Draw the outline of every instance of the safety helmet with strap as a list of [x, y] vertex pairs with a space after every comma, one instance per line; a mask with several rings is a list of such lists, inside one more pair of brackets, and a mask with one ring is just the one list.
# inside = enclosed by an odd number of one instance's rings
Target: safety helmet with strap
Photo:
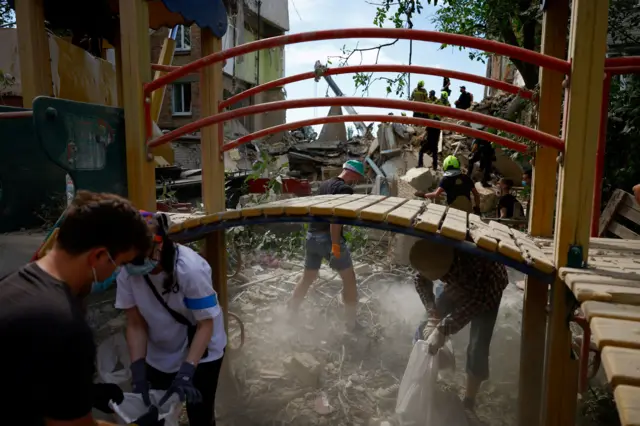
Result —
[[443, 166], [443, 170], [446, 171], [452, 169], [460, 169], [460, 163], [458, 159], [453, 155], [449, 155], [444, 159]]

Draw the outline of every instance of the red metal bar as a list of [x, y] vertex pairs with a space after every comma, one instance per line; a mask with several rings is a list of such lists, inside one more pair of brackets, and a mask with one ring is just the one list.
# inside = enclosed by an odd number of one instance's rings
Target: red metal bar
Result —
[[634, 66], [640, 66], [640, 56], [629, 56], [625, 57], [605, 58], [605, 67], [611, 67]]
[[483, 114], [450, 107], [419, 102], [400, 100], [373, 98], [349, 97], [337, 97], [335, 98], [317, 98], [279, 101], [250, 106], [220, 113], [216, 115], [203, 118], [167, 133], [149, 143], [151, 148], [166, 143], [186, 134], [194, 132], [200, 128], [244, 116], [278, 110], [310, 107], [339, 106], [374, 107], [405, 110], [439, 115], [480, 124], [511, 133], [518, 136], [524, 137], [536, 143], [564, 152], [564, 141], [558, 137], [518, 124]]
[[633, 74], [640, 73], [640, 65], [635, 65], [637, 66], [631, 66], [609, 67], [605, 67], [605, 72], [609, 73], [612, 75], [629, 74]]
[[600, 113], [600, 126], [598, 138], [598, 144], [596, 158], [596, 165], [594, 185], [594, 194], [592, 207], [591, 232], [591, 237], [598, 237], [599, 231], [600, 209], [602, 193], [602, 183], [604, 171], [605, 152], [608, 121], [608, 115], [609, 99], [612, 75], [607, 72], [604, 79], [602, 91], [602, 101]]
[[391, 122], [432, 127], [452, 131], [496, 143], [510, 149], [525, 153], [529, 149], [526, 145], [518, 143], [506, 138], [486, 132], [457, 124], [422, 118], [391, 115], [375, 114], [365, 114], [354, 116], [328, 116], [298, 121], [275, 126], [252, 133], [239, 138], [227, 144], [223, 145], [223, 151], [228, 151], [256, 139], [279, 132], [297, 129], [301, 127], [329, 123], [339, 123], [359, 121], [386, 122]]
[[0, 113], [0, 120], [3, 119], [24, 118], [32, 117], [33, 116], [33, 112], [34, 111], [31, 110], [27, 111], [5, 112]]
[[145, 85], [145, 93], [149, 93], [192, 72], [217, 62], [256, 51], [286, 45], [313, 41], [352, 38], [358, 39], [372, 38], [407, 39], [467, 47], [517, 59], [566, 74], [570, 72], [570, 64], [566, 61], [529, 50], [489, 40], [449, 33], [411, 29], [379, 28], [356, 28], [354, 29], [346, 29], [317, 31], [272, 37], [248, 43], [203, 57]]
[[[527, 99], [533, 99], [534, 92], [505, 82], [489, 78], [477, 76], [472, 74], [444, 69], [411, 65], [403, 65], [399, 64], [391, 65], [372, 64], [368, 65], [348, 66], [336, 68], [328, 68], [322, 75], [335, 75], [351, 73], [368, 72], [400, 72], [417, 74], [432, 75], [467, 81], [495, 88], [510, 93], [517, 94]], [[317, 77], [315, 72], [307, 72], [267, 82], [244, 91], [226, 100], [221, 103], [221, 108], [225, 108], [244, 99], [273, 88], [281, 87], [287, 84]]]

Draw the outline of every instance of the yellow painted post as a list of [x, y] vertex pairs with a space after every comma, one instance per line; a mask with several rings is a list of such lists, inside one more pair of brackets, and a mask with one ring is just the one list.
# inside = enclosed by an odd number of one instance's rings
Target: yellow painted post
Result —
[[53, 92], [48, 37], [45, 28], [45, 21], [43, 5], [43, 0], [20, 0], [15, 2], [15, 9], [17, 28], [23, 104], [24, 108], [31, 108], [33, 99], [38, 96], [52, 96]]
[[122, 50], [120, 42], [118, 38], [114, 47], [115, 57], [115, 65], [116, 77], [117, 91], [118, 101], [117, 103], [118, 107], [123, 108], [124, 102], [123, 78], [122, 67]]
[[127, 166], [128, 192], [129, 199], [139, 208], [155, 212], [156, 206], [155, 171], [153, 159], [149, 157], [146, 142], [144, 108], [145, 101], [151, 102], [151, 98], [145, 99], [143, 91], [143, 85], [151, 80], [150, 59], [149, 21], [148, 2], [144, 0], [119, 0], [120, 14], [122, 74], [123, 102], [126, 129], [126, 144]]
[[[524, 299], [521, 343], [519, 391], [518, 426], [537, 426], [541, 424], [542, 398], [547, 316], [548, 284], [527, 276]], [[555, 205], [558, 151], [552, 148], [539, 146], [536, 151], [530, 207], [530, 216], [529, 231], [532, 236], [552, 237]], [[560, 135], [562, 104], [562, 83], [565, 77], [562, 73], [542, 68], [540, 74], [540, 89], [538, 129], [549, 134]], [[568, 0], [557, 0], [550, 3], [543, 17], [542, 53], [559, 58], [565, 58], [569, 11]]]
[[[206, 214], [225, 211], [225, 179], [223, 158], [221, 147], [223, 141], [222, 124], [204, 127], [201, 132], [201, 140], [202, 196]], [[205, 242], [205, 257], [210, 264], [213, 272], [213, 282], [224, 313], [225, 329], [228, 329], [228, 308], [226, 262], [225, 235], [224, 230], [219, 230], [208, 235]], [[203, 117], [218, 114], [218, 104], [222, 101], [223, 91], [223, 64], [220, 62], [203, 69], [201, 73], [201, 113]], [[221, 51], [222, 47], [222, 40], [214, 36], [210, 29], [202, 29], [201, 36], [201, 45], [202, 57]]]
[[[153, 121], [158, 122], [160, 115], [165, 93], [166, 93], [166, 85], [152, 93], [151, 102], [151, 116]], [[158, 60], [158, 64], [163, 65], [171, 65], [174, 56], [176, 41], [168, 37], [164, 41]], [[163, 157], [169, 164], [173, 164], [175, 160], [174, 152], [171, 144], [164, 144], [151, 150], [153, 155]], [[156, 71], [154, 75], [154, 80], [159, 78], [166, 74], [166, 72], [160, 71]]]
[[[579, 247], [582, 251], [582, 260], [587, 261], [590, 231], [590, 215], [584, 212], [591, 212], [601, 102], [606, 44], [609, 2], [605, 0], [573, 0], [569, 52], [571, 67], [570, 81], [565, 95], [567, 105], [564, 124], [565, 150], [560, 166], [557, 212], [555, 231], [555, 263], [558, 268], [567, 265], [571, 247]], [[557, 279], [552, 290], [552, 309], [549, 325], [545, 379], [545, 426], [565, 426], [573, 423], [576, 404], [575, 363], [571, 359], [570, 332], [568, 326], [567, 288], [561, 280]]]

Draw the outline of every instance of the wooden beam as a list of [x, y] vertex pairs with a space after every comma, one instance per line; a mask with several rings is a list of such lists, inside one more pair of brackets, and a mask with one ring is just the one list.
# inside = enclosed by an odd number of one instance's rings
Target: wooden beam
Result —
[[[153, 121], [158, 122], [160, 117], [160, 116], [167, 85], [153, 92], [151, 99], [151, 116]], [[157, 63], [161, 65], [171, 65], [174, 56], [176, 41], [168, 37], [164, 41]], [[154, 156], [162, 156], [168, 163], [173, 164], [175, 161], [175, 157], [172, 145], [170, 144], [166, 144], [153, 148], [151, 151]], [[166, 74], [166, 72], [156, 71], [154, 74], [154, 80], [159, 78]]]
[[114, 47], [115, 59], [116, 82], [117, 88], [117, 94], [118, 98], [117, 105], [118, 107], [123, 108], [124, 98], [123, 81], [122, 64], [122, 50], [120, 41], [119, 36]]
[[[569, 52], [571, 67], [570, 81], [565, 94], [566, 110], [564, 128], [565, 150], [560, 167], [556, 225], [555, 230], [555, 264], [559, 267], [568, 266], [569, 252], [572, 247], [582, 250], [582, 260], [587, 261], [589, 244], [590, 224], [590, 214], [593, 198], [593, 189], [604, 69], [609, 1], [573, 0]], [[549, 323], [549, 338], [546, 357], [545, 388], [545, 426], [563, 426], [567, 424], [566, 413], [575, 413], [576, 395], [574, 388], [571, 359], [570, 332], [568, 325], [569, 314], [567, 288], [561, 280], [557, 279], [553, 286], [551, 317]]]
[[21, 0], [16, 2], [15, 9], [17, 28], [23, 104], [24, 108], [31, 108], [34, 98], [38, 96], [53, 96], [53, 90], [48, 37], [45, 27], [43, 0]]
[[156, 210], [156, 198], [155, 169], [153, 159], [149, 157], [146, 142], [144, 107], [145, 99], [143, 91], [143, 85], [151, 80], [150, 57], [150, 45], [148, 25], [149, 19], [148, 4], [147, 0], [119, 0], [120, 14], [123, 104], [126, 126], [126, 149], [127, 163], [128, 197], [138, 208], [152, 211]]
[[[225, 181], [223, 157], [221, 146], [223, 142], [223, 123], [206, 127], [201, 130], [201, 140], [202, 196], [206, 214], [225, 211]], [[228, 329], [228, 305], [227, 288], [225, 230], [218, 230], [207, 236], [205, 243], [205, 257], [212, 267], [213, 275], [213, 282], [224, 313], [225, 329]], [[222, 62], [203, 68], [201, 75], [201, 113], [203, 117], [218, 114], [218, 104], [223, 100], [223, 81]], [[202, 56], [213, 54], [222, 50], [222, 40], [214, 36], [209, 29], [201, 29], [201, 48]]]
[[[542, 424], [542, 411], [545, 345], [546, 340], [548, 285], [530, 277], [526, 277], [521, 340], [518, 412], [518, 425], [523, 426], [538, 426]], [[532, 236], [543, 237], [552, 237], [555, 205], [558, 151], [553, 148], [538, 146], [534, 164], [529, 220], [529, 231]], [[540, 89], [538, 130], [554, 135], [560, 136], [562, 105], [562, 83], [565, 77], [562, 73], [542, 68], [540, 74]], [[557, 0], [550, 3], [543, 17], [543, 32], [541, 53], [559, 58], [565, 58], [569, 11], [569, 0]]]

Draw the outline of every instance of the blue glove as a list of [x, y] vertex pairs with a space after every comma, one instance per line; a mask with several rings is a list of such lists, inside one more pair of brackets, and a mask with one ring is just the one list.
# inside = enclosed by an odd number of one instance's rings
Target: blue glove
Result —
[[180, 401], [184, 402], [185, 401], [191, 404], [199, 403], [203, 399], [197, 388], [193, 384], [193, 377], [197, 368], [192, 364], [187, 362], [183, 362], [171, 385], [165, 394], [159, 402], [158, 406], [164, 405], [171, 395], [174, 393], [178, 394]]
[[159, 412], [157, 407], [151, 406], [148, 412], [143, 415], [132, 423], [129, 424], [129, 426], [164, 426], [165, 420], [163, 419], [159, 420]]
[[131, 364], [130, 369], [132, 377], [132, 393], [142, 394], [141, 395], [146, 406], [152, 405], [151, 404], [149, 393], [149, 384], [146, 377], [146, 362], [144, 358], [142, 358], [135, 361]]

